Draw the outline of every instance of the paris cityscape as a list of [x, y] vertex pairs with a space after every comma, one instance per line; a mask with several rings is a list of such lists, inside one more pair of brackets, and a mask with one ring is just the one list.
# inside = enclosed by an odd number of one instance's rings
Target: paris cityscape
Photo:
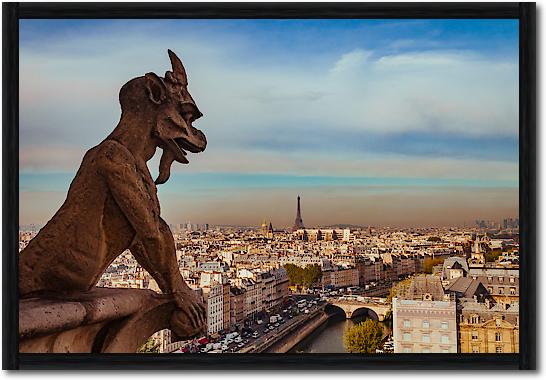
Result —
[[131, 352], [185, 355], [279, 353], [348, 353], [378, 355], [426, 353], [465, 354], [505, 354], [519, 351], [519, 23], [511, 19], [395, 20], [342, 19], [116, 20], [52, 20], [26, 19], [20, 21], [19, 293], [20, 297], [19, 352]]
[[[170, 226], [174, 236], [179, 269], [187, 283], [204, 299], [207, 312], [206, 333], [192, 340], [178, 341], [167, 328], [152, 336], [141, 351], [167, 353], [291, 353], [350, 352], [383, 353], [518, 353], [519, 285], [518, 218], [507, 218], [500, 221], [476, 220], [474, 226], [446, 228], [397, 228], [366, 226], [305, 227], [300, 199], [298, 195], [294, 225], [289, 229], [277, 229], [266, 219], [256, 226], [240, 227], [185, 223]], [[160, 291], [156, 282], [136, 261], [127, 250], [113, 262], [100, 279], [98, 287], [150, 289]], [[359, 347], [348, 346], [346, 335], [350, 328], [366, 320], [380, 322], [381, 338], [371, 346]], [[37, 226], [20, 226], [20, 252], [37, 233]]]

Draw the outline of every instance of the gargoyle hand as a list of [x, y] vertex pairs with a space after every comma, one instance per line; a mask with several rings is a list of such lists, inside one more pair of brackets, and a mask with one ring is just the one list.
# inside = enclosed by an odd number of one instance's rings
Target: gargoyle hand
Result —
[[205, 306], [194, 291], [190, 289], [186, 290], [174, 292], [173, 294], [177, 308], [173, 313], [171, 320], [171, 329], [181, 338], [188, 338], [193, 337], [201, 333], [206, 331], [206, 311]]

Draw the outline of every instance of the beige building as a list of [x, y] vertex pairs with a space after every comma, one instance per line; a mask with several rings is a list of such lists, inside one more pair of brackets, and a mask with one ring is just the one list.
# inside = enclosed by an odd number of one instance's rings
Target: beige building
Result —
[[439, 301], [429, 299], [425, 296], [423, 300], [410, 300], [394, 298], [392, 302], [393, 314], [393, 327], [394, 353], [457, 353], [457, 335], [456, 302], [448, 299]]
[[461, 353], [519, 353], [519, 304], [506, 305], [502, 304], [480, 303], [473, 299], [465, 299], [460, 301], [461, 311], [459, 318], [459, 344]]
[[230, 289], [230, 322], [232, 327], [238, 326], [242, 326], [245, 317], [244, 310], [245, 298], [245, 294], [244, 290], [238, 287], [231, 286]]
[[323, 287], [329, 286], [333, 286], [337, 288], [342, 287], [359, 286], [359, 273], [358, 269], [354, 268], [335, 268], [332, 270], [322, 272], [322, 283]]
[[231, 306], [230, 301], [230, 284], [226, 281], [222, 284], [223, 296], [223, 330], [225, 331], [229, 331], [231, 324], [231, 314], [230, 310]]
[[218, 333], [223, 330], [224, 326], [224, 315], [223, 308], [224, 308], [223, 285], [218, 283], [213, 283], [208, 287], [203, 289], [205, 293], [206, 304], [207, 312], [207, 332], [209, 335]]

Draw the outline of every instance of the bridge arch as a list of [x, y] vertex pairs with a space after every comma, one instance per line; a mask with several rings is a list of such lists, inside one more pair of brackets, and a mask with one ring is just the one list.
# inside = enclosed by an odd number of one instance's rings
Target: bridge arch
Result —
[[327, 303], [325, 307], [324, 311], [330, 315], [338, 314], [342, 314], [346, 316], [346, 311], [343, 307], [336, 305], [335, 305], [331, 303]]
[[380, 317], [376, 311], [371, 308], [367, 307], [360, 307], [352, 311], [350, 317], [348, 315], [348, 318], [352, 318], [366, 314], [367, 314], [369, 318], [373, 319], [375, 321], [380, 321]]

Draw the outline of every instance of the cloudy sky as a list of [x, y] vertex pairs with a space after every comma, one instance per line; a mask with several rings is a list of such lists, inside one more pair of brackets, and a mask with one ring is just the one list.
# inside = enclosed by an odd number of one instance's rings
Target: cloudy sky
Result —
[[[301, 193], [304, 221], [307, 226], [346, 223], [369, 225], [468, 225], [475, 219], [496, 219], [518, 215], [518, 20], [62, 20], [20, 20], [20, 223], [45, 223], [61, 205], [85, 151], [101, 142], [119, 122], [118, 90], [127, 80], [151, 71], [161, 75], [170, 68], [167, 53], [169, 47], [181, 57], [189, 76], [189, 89], [205, 116], [194, 124], [208, 136], [206, 152], [189, 157], [190, 165], [175, 164], [172, 178], [158, 189], [164, 218], [170, 223], [259, 224], [265, 217], [277, 227], [292, 225], [295, 215], [295, 198]], [[148, 163], [153, 176], [157, 173], [157, 157]]]

